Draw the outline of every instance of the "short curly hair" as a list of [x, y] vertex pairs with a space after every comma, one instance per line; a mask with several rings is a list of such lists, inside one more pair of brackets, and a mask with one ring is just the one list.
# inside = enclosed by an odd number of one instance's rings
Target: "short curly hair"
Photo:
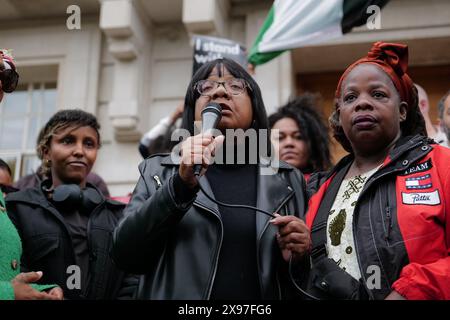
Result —
[[[401, 132], [401, 136], [406, 136], [418, 134], [427, 135], [426, 131], [425, 122], [422, 114], [419, 107], [418, 102], [418, 92], [416, 87], [412, 85], [412, 97], [413, 105], [408, 107], [407, 118], [400, 125]], [[339, 97], [335, 98], [334, 105], [335, 109], [329, 118], [329, 123], [333, 133], [333, 137], [338, 141], [347, 152], [353, 153], [353, 150], [351, 146], [350, 142], [346, 136], [340, 123], [339, 116], [339, 109], [340, 107], [339, 100], [341, 96], [341, 91]]]

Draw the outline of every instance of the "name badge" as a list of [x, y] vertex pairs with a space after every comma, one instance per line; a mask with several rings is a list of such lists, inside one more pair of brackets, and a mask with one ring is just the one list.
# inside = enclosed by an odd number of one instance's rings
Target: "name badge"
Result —
[[405, 193], [402, 192], [402, 200], [404, 204], [419, 205], [437, 205], [441, 203], [439, 195], [438, 190], [434, 190], [436, 191], [430, 192]]

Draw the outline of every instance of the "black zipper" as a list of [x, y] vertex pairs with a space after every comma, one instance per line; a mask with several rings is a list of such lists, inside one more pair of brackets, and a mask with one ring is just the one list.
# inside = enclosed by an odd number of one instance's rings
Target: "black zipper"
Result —
[[[362, 268], [361, 262], [361, 258], [359, 254], [359, 251], [358, 242], [356, 238], [357, 233], [356, 232], [356, 227], [355, 229], [356, 223], [355, 218], [353, 218], [352, 221], [352, 227], [353, 237], [355, 249], [355, 254], [357, 258], [358, 265], [360, 272], [362, 278], [363, 278], [364, 282], [364, 286], [366, 287], [367, 279], [366, 279], [364, 270]], [[360, 200], [364, 194], [373, 183], [382, 177], [383, 177], [396, 171], [396, 170], [388, 172], [387, 172], [380, 175], [367, 182], [363, 189], [358, 197], [354, 210], [354, 212], [357, 212], [359, 206]], [[374, 299], [372, 292], [366, 288], [369, 295], [371, 299]], [[374, 243], [375, 249], [378, 253], [378, 249], [377, 247]], [[385, 231], [385, 236], [387, 232], [388, 231]], [[379, 170], [383, 168], [383, 167], [379, 169]], [[388, 225], [387, 228], [389, 228]], [[390, 215], [390, 210], [389, 213]], [[373, 234], [373, 229], [372, 232]]]
[[[359, 253], [359, 249], [358, 244], [356, 237], [356, 230], [355, 225], [356, 227], [355, 219], [353, 214], [352, 225], [353, 238], [355, 249], [355, 253], [357, 260], [361, 276], [364, 280], [364, 285], [366, 288], [367, 278], [366, 280], [364, 269], [363, 271], [360, 259], [361, 260]], [[357, 212], [358, 204], [359, 200], [361, 197], [362, 193], [361, 193], [356, 203], [354, 210], [354, 212]], [[368, 292], [372, 299], [373, 299], [372, 292], [371, 294], [370, 290], [365, 290]]]
[[[49, 212], [53, 215], [62, 226], [64, 231], [67, 235], [69, 239], [72, 251], [72, 261], [76, 262], [73, 244], [73, 240], [68, 228], [68, 227], [64, 219], [58, 209], [56, 209], [48, 200], [48, 207], [39, 204], [40, 207]], [[24, 203], [28, 204], [27, 202]], [[52, 211], [54, 210], [55, 212]]]
[[158, 190], [162, 185], [161, 181], [158, 175], [154, 175], [153, 178], [156, 182], [156, 190]]
[[392, 219], [390, 207], [388, 204], [385, 209], [387, 224], [386, 222], [385, 237], [386, 242], [389, 239], [390, 235], [390, 231], [392, 227]]
[[[356, 204], [353, 212], [357, 212], [358, 205], [360, 202], [360, 200], [365, 193], [374, 182], [385, 176], [404, 170], [403, 166], [402, 168], [398, 168], [394, 170], [387, 172], [375, 177], [365, 185], [359, 196]], [[366, 284], [365, 274], [362, 269], [359, 252], [358, 243], [356, 238], [355, 219], [353, 219], [352, 228], [355, 247], [355, 253], [357, 257], [358, 265], [362, 276]], [[388, 205], [385, 210], [388, 223], [386, 227], [385, 236], [390, 237], [390, 228], [392, 224], [392, 216], [389, 205]], [[373, 297], [371, 291], [367, 290], [372, 299]], [[375, 242], [374, 244], [375, 249], [378, 253], [378, 249]], [[415, 160], [408, 163], [410, 164], [416, 161], [418, 159], [413, 159]], [[415, 147], [416, 147], [422, 143], [418, 143]], [[421, 155], [422, 158], [425, 155]], [[385, 167], [385, 166], [379, 169], [379, 170]], [[373, 234], [373, 230], [372, 231]]]
[[203, 205], [198, 202], [194, 202], [194, 206], [195, 205], [215, 215], [218, 219], [220, 223], [220, 229], [221, 231], [219, 244], [215, 253], [214, 264], [214, 268], [213, 273], [209, 282], [209, 285], [206, 299], [209, 301], [212, 290], [213, 285], [217, 270], [218, 265], [218, 261], [221, 248], [223, 240], [223, 225], [221, 220], [217, 213], [216, 213], [211, 209]]
[[87, 225], [87, 233], [86, 231], [88, 250], [89, 254], [88, 269], [88, 274], [86, 280], [85, 287], [82, 291], [85, 298], [89, 298], [89, 293], [91, 293], [87, 290], [89, 289], [91, 280], [93, 276], [93, 272], [91, 272], [92, 265], [93, 261], [97, 259], [97, 255], [92, 249], [90, 238], [91, 220], [94, 216], [95, 213], [101, 209], [104, 205], [105, 201], [104, 201], [99, 205], [90, 213]]

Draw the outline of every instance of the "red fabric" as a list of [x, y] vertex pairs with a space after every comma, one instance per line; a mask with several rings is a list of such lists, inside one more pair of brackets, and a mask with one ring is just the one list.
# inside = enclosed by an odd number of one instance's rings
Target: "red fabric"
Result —
[[128, 204], [129, 203], [131, 199], [131, 195], [126, 195], [128, 196], [118, 196], [110, 197], [110, 199], [121, 202], [125, 204]]
[[407, 72], [408, 62], [408, 47], [403, 44], [376, 42], [373, 45], [367, 56], [358, 60], [348, 67], [342, 75], [338, 83], [335, 95], [336, 98], [339, 98], [341, 94], [341, 87], [343, 81], [350, 71], [358, 65], [364, 63], [374, 64], [380, 67], [392, 80], [396, 88], [400, 95], [402, 101], [407, 102], [409, 107], [413, 107], [413, 82], [406, 72]]
[[[419, 162], [423, 163], [430, 159], [433, 165], [430, 170], [410, 175], [406, 177], [422, 176], [427, 173], [431, 175], [432, 186], [428, 189], [416, 190], [408, 190], [405, 185], [406, 175], [397, 177], [396, 189], [397, 205], [398, 209], [397, 218], [407, 252], [410, 263], [403, 268], [398, 280], [393, 284], [393, 288], [403, 296], [411, 300], [434, 299], [441, 299], [450, 300], [450, 167], [448, 163], [450, 156], [450, 149], [436, 145], [431, 153]], [[439, 193], [440, 205], [406, 205], [402, 203], [402, 193], [421, 193], [434, 192], [436, 189]]]
[[304, 179], [305, 177], [305, 181], [307, 184], [311, 176], [311, 173], [303, 173]]
[[327, 189], [335, 175], [334, 173], [319, 189], [309, 200], [308, 206], [308, 210], [305, 218], [306, 218], [305, 222], [309, 229], [311, 230], [315, 218], [323, 198]]
[[[450, 167], [448, 163], [450, 156], [450, 149], [435, 145], [430, 153], [419, 162], [424, 163], [431, 158], [432, 167], [428, 170], [415, 173], [404, 176], [398, 175], [396, 182], [397, 219], [408, 257], [409, 263], [404, 266], [399, 277], [394, 283], [392, 288], [407, 299], [414, 300], [421, 300], [425, 299], [436, 300], [441, 299], [450, 300]], [[403, 203], [402, 193], [411, 193], [434, 192], [436, 189], [439, 193], [440, 203], [436, 205], [409, 205]], [[306, 219], [307, 226], [311, 229], [321, 202], [333, 177], [330, 177], [310, 199]], [[430, 173], [433, 186], [428, 189], [420, 190], [407, 190], [405, 182], [406, 178], [426, 175]], [[385, 165], [390, 161], [389, 157], [384, 161]]]

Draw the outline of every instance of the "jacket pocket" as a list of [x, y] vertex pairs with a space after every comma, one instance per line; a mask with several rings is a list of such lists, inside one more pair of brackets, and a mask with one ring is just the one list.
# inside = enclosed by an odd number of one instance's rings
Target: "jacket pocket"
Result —
[[44, 258], [57, 249], [59, 246], [60, 238], [56, 235], [41, 235], [30, 238], [27, 248], [28, 261], [32, 264]]

